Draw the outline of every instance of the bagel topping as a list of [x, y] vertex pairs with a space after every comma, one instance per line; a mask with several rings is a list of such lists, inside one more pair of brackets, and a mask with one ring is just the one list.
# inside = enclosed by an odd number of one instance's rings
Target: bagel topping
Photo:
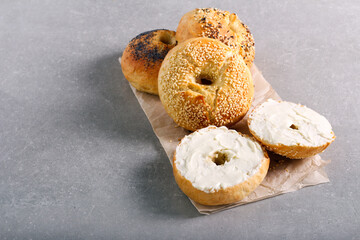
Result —
[[249, 128], [260, 138], [270, 144], [281, 144], [289, 146], [292, 145], [299, 145], [315, 147], [323, 145], [332, 140], [333, 140], [334, 136], [331, 125], [326, 118], [314, 111], [302, 105], [284, 101], [280, 102], [270, 99], [254, 109], [254, 112], [249, 116], [250, 122]]
[[175, 164], [181, 175], [191, 182], [194, 187], [205, 192], [212, 192], [234, 186], [245, 181], [257, 172], [261, 165], [264, 154], [260, 145], [249, 137], [245, 137], [234, 130], [229, 130], [225, 127], [221, 127], [209, 126], [193, 133], [185, 137], [178, 146], [176, 150], [176, 156]]
[[129, 46], [130, 55], [136, 60], [145, 60], [145, 67], [149, 68], [154, 66], [158, 61], [162, 61], [165, 57], [169, 50], [176, 45], [176, 41], [174, 37], [169, 33], [169, 30], [163, 29], [158, 29], [144, 32], [138, 35], [130, 41]]

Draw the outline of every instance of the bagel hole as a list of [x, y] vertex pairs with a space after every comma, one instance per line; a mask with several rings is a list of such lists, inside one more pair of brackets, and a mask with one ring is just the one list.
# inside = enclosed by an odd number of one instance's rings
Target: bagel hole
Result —
[[216, 151], [213, 156], [212, 159], [213, 162], [217, 165], [223, 165], [226, 163], [224, 162], [229, 162], [230, 160], [228, 154], [224, 152], [218, 151]]
[[291, 129], [298, 130], [298, 127], [296, 125], [292, 124], [290, 127]]
[[211, 85], [213, 82], [211, 78], [207, 76], [201, 75], [196, 79], [196, 81], [197, 83], [203, 85]]
[[167, 34], [164, 34], [160, 36], [160, 42], [164, 43], [165, 44], [170, 45], [172, 44], [172, 40], [171, 36]]
[[201, 78], [200, 80], [200, 84], [205, 85], [211, 85], [212, 83], [213, 82], [209, 80], [204, 78]]

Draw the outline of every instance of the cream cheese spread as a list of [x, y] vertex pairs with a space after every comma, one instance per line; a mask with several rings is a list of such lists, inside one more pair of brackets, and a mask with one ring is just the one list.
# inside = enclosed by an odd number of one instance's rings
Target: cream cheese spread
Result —
[[175, 162], [177, 168], [181, 175], [191, 182], [194, 187], [205, 192], [214, 192], [220, 189], [224, 189], [228, 187], [234, 186], [245, 181], [257, 172], [261, 165], [264, 154], [260, 145], [255, 141], [248, 137], [244, 137], [234, 130], [230, 130], [225, 127], [221, 127], [209, 126], [184, 137], [176, 149]]
[[248, 117], [251, 121], [249, 127], [254, 134], [266, 142], [273, 145], [280, 144], [290, 146], [299, 145], [313, 147], [321, 146], [332, 140], [334, 136], [332, 131], [332, 127], [326, 118], [314, 111], [302, 105], [283, 101], [280, 102], [270, 99], [265, 102], [256, 108], [254, 112]]

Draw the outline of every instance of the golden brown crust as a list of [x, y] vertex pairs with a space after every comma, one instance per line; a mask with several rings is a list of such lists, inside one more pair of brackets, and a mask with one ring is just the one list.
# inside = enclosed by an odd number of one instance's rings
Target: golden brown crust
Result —
[[[194, 201], [204, 205], [220, 205], [234, 203], [243, 199], [256, 189], [258, 187], [265, 177], [269, 168], [270, 160], [264, 147], [262, 147], [264, 154], [264, 158], [258, 171], [252, 176], [245, 181], [234, 186], [219, 190], [212, 193], [208, 193], [200, 190], [194, 187], [191, 182], [181, 175], [177, 168], [176, 163], [176, 151], [173, 158], [173, 173], [176, 181], [179, 187], [188, 197]], [[251, 137], [241, 134], [242, 136]]]
[[[311, 146], [297, 145], [272, 144], [258, 136], [250, 127], [251, 123], [251, 117], [249, 117], [247, 122], [249, 129], [250, 133], [254, 136], [254, 138], [267, 148], [269, 150], [275, 153], [286, 157], [292, 159], [300, 159], [313, 156], [324, 151], [335, 139], [335, 135], [333, 131], [332, 133], [333, 137], [332, 140], [323, 145], [314, 147]], [[260, 104], [252, 110], [251, 114], [256, 111], [257, 107], [261, 105]]]
[[269, 150], [275, 153], [286, 157], [292, 159], [300, 159], [313, 156], [324, 151], [335, 139], [335, 134], [332, 141], [320, 146], [314, 147], [305, 146], [301, 145], [294, 145], [290, 146], [282, 144], [271, 144], [257, 136], [254, 132], [250, 130], [251, 134], [263, 145]]
[[[159, 86], [159, 95], [165, 109], [177, 124], [189, 130], [193, 131], [210, 125], [221, 126], [229, 126], [240, 120], [246, 113], [250, 107], [254, 91], [253, 83], [250, 71], [246, 66], [242, 58], [227, 46], [219, 41], [207, 38], [194, 38], [186, 41], [171, 49], [163, 62], [159, 74], [158, 82]], [[207, 79], [208, 83], [202, 82], [202, 79]]]
[[121, 60], [122, 71], [125, 77], [137, 90], [153, 94], [158, 95], [158, 85], [157, 81], [158, 77], [158, 73], [162, 62], [169, 50], [173, 48], [176, 44], [175, 35], [174, 31], [167, 30], [161, 29], [163, 30], [154, 30], [142, 33], [132, 39], [124, 51]]
[[242, 56], [247, 66], [250, 68], [254, 60], [255, 54], [255, 45], [253, 37], [246, 25], [239, 20], [236, 14], [214, 8], [197, 8], [185, 14], [180, 21], [176, 33], [176, 38], [179, 43], [191, 38], [202, 37], [206, 37], [219, 40], [233, 49]]

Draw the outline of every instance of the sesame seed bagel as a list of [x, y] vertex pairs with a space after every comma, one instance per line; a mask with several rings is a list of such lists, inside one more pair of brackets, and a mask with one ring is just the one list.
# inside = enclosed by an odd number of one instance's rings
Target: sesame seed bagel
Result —
[[248, 121], [249, 129], [253, 136], [268, 149], [280, 155], [293, 159], [299, 159], [309, 157], [317, 154], [323, 151], [335, 140], [335, 136], [331, 126], [326, 118], [314, 111], [302, 105], [283, 101], [276, 101], [269, 99], [254, 109], [249, 116]]
[[192, 131], [206, 127], [210, 125], [221, 126], [229, 126], [240, 120], [247, 112], [250, 108], [254, 91], [253, 83], [250, 71], [241, 57], [220, 41], [208, 38], [194, 38], [183, 42], [169, 51], [163, 62], [159, 72], [158, 84], [159, 90], [159, 97], [166, 111], [179, 126]]
[[131, 40], [124, 51], [121, 60], [121, 65], [124, 76], [137, 90], [153, 94], [158, 95], [158, 85], [157, 81], [158, 77], [158, 73], [162, 62], [169, 50], [173, 48], [176, 45], [175, 32], [168, 30], [162, 29], [160, 30], [154, 30], [142, 33]]
[[206, 37], [219, 40], [233, 49], [242, 56], [247, 66], [250, 68], [254, 60], [255, 54], [255, 45], [253, 37], [248, 28], [244, 23], [239, 20], [236, 14], [214, 8], [197, 8], [185, 14], [180, 21], [176, 33], [176, 40], [180, 43], [190, 38], [201, 37]]
[[225, 127], [218, 128], [210, 125], [209, 127], [199, 130], [183, 138], [177, 147], [173, 160], [173, 171], [176, 182], [182, 191], [190, 198], [196, 202], [206, 205], [220, 205], [233, 203], [241, 200], [247, 196], [256, 189], [266, 176], [269, 166], [270, 160], [265, 149], [254, 139], [248, 136], [240, 134], [234, 130], [229, 130]]

